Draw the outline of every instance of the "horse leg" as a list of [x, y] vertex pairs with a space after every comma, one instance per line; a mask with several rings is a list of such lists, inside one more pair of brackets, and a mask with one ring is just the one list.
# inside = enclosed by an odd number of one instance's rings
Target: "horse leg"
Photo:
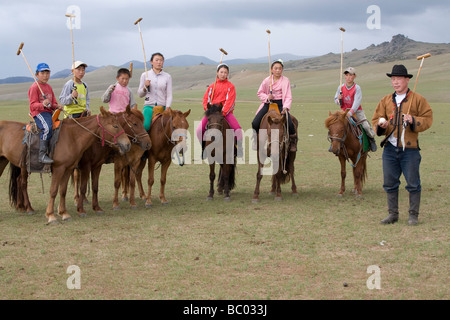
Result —
[[99, 166], [91, 170], [92, 188], [92, 207], [93, 211], [97, 214], [103, 214], [104, 210], [99, 206], [98, 200], [99, 180], [102, 166], [100, 164]]
[[70, 221], [71, 217], [68, 213], [66, 207], [66, 195], [69, 181], [71, 173], [71, 170], [66, 170], [62, 177], [60, 185], [60, 200], [58, 213], [62, 218], [63, 221]]
[[277, 186], [276, 183], [276, 178], [275, 180], [274, 176], [272, 176], [272, 180], [271, 191], [268, 193], [271, 195], [275, 195], [276, 193]]
[[339, 156], [339, 159], [341, 167], [341, 186], [340, 190], [338, 194], [339, 197], [342, 197], [345, 191], [345, 187], [346, 171], [346, 166], [345, 159], [343, 156]]
[[165, 197], [165, 186], [166, 182], [167, 174], [168, 169], [171, 163], [171, 160], [167, 161], [161, 165], [161, 175], [160, 182], [161, 184], [160, 193], [159, 197], [161, 202], [163, 205], [167, 205], [168, 203], [167, 199]]
[[0, 178], [2, 175], [4, 170], [9, 162], [9, 160], [4, 157], [0, 157]]
[[289, 165], [290, 178], [292, 183], [291, 186], [292, 193], [295, 197], [296, 196], [298, 195], [297, 188], [295, 181], [294, 174], [295, 170], [294, 165], [294, 161], [292, 158], [291, 161]]
[[79, 180], [80, 170], [77, 168], [75, 168], [72, 173], [71, 176], [74, 183], [74, 202], [78, 207], [78, 200], [80, 196], [79, 189], [80, 189], [80, 185]]
[[122, 189], [122, 201], [128, 201], [128, 191], [130, 186], [129, 185], [130, 182], [129, 177], [130, 173], [129, 166], [124, 166], [121, 173]]
[[226, 201], [230, 201], [230, 188], [229, 179], [231, 167], [227, 164], [224, 164], [222, 168], [221, 180], [223, 181], [224, 191], [224, 200]]
[[150, 155], [148, 162], [148, 193], [146, 198], [146, 202], [145, 204], [146, 208], [148, 208], [152, 207], [151, 192], [152, 194], [152, 187], [154, 183], [154, 170], [156, 162], [156, 160], [152, 157]]
[[[78, 196], [75, 196], [77, 209], [77, 213], [78, 213], [80, 217], [82, 217], [86, 216], [86, 212], [84, 208], [84, 198], [86, 197], [86, 193], [89, 174], [89, 168], [83, 168], [80, 170], [75, 169], [73, 173], [72, 172], [73, 181], [75, 182], [75, 186], [79, 185], [77, 186], [79, 187], [75, 187], [75, 191]], [[76, 179], [75, 177], [79, 175], [74, 172], [78, 171], [80, 177]], [[79, 184], [78, 182], [79, 179]]]
[[144, 168], [147, 160], [140, 160], [140, 161], [136, 169], [135, 178], [136, 176], [136, 181], [139, 191], [139, 197], [143, 200], [147, 199], [146, 198], [146, 195], [144, 189], [143, 190], [142, 177], [143, 170]]
[[54, 209], [55, 199], [57, 195], [59, 186], [59, 181], [62, 175], [61, 171], [65, 169], [63, 168], [57, 168], [53, 168], [51, 183], [49, 194], [50, 195], [48, 204], [46, 210], [47, 225], [48, 224], [49, 224], [57, 222], [57, 219], [54, 214]]
[[210, 189], [209, 194], [207, 198], [207, 200], [212, 200], [214, 195], [214, 189], [215, 171], [215, 163], [211, 164], [210, 165], [210, 172], [209, 176], [210, 182]]
[[29, 215], [31, 215], [35, 213], [35, 211], [32, 207], [29, 198], [27, 189], [28, 179], [28, 173], [26, 169], [25, 168], [21, 168], [21, 173], [20, 180], [22, 192], [23, 203], [23, 207]]
[[282, 200], [281, 188], [281, 184], [279, 178], [278, 180], [277, 175], [274, 175], [273, 178], [274, 181], [275, 179], [276, 189], [276, 195], [275, 200], [280, 201]]
[[362, 197], [362, 172], [360, 163], [359, 162], [355, 168], [353, 168], [354, 184], [354, 192], [357, 197]]
[[122, 174], [122, 167], [120, 159], [116, 158], [114, 162], [114, 187], [113, 206], [113, 210], [119, 210], [120, 208], [118, 197], [119, 189], [121, 184]]
[[136, 176], [136, 170], [139, 165], [139, 162], [135, 162], [134, 164], [130, 164], [128, 172], [129, 176], [128, 181], [129, 179], [129, 197], [130, 205], [131, 209], [136, 209], [137, 205], [135, 200], [135, 196]]
[[263, 167], [263, 163], [262, 165], [258, 160], [258, 169], [257, 174], [256, 176], [257, 180], [255, 188], [254, 193], [252, 200], [253, 203], [256, 203], [260, 201], [259, 197], [260, 191], [260, 184], [262, 177], [261, 171]]
[[224, 191], [224, 174], [223, 165], [220, 165], [218, 180], [217, 194], [222, 195]]

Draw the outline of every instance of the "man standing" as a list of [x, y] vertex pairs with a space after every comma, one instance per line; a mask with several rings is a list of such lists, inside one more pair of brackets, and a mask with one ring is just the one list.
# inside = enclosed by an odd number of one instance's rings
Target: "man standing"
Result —
[[[405, 65], [394, 65], [391, 73], [386, 73], [390, 79], [395, 92], [386, 96], [378, 103], [372, 119], [372, 124], [378, 136], [386, 135], [380, 146], [384, 148], [382, 159], [383, 163], [383, 187], [387, 195], [388, 210], [389, 215], [380, 222], [384, 224], [390, 224], [398, 221], [398, 191], [402, 172], [407, 183], [406, 189], [409, 193], [409, 225], [416, 225], [418, 221], [421, 193], [421, 186], [419, 170], [421, 159], [418, 137], [419, 132], [423, 132], [431, 127], [433, 118], [432, 109], [424, 97], [409, 90], [408, 85], [412, 75], [408, 73]], [[400, 138], [404, 129], [404, 140]]]

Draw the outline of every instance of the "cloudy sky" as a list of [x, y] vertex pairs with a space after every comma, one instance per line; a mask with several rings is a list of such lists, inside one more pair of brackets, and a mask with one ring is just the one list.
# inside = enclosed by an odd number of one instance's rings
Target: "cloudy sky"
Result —
[[79, 11], [78, 19], [74, 21], [74, 36], [75, 58], [93, 66], [118, 65], [134, 60], [144, 61], [138, 27], [133, 23], [142, 16], [141, 27], [147, 58], [154, 52], [160, 51], [168, 58], [184, 54], [204, 56], [216, 61], [220, 59], [220, 47], [228, 52], [228, 59], [264, 57], [268, 54], [268, 36], [265, 29], [270, 29], [271, 54], [288, 53], [305, 56], [320, 55], [331, 52], [340, 53], [341, 39], [340, 27], [344, 27], [344, 51], [350, 51], [355, 48], [363, 49], [370, 45], [388, 41], [395, 35], [400, 33], [416, 41], [440, 43], [450, 43], [450, 0], [391, 0], [385, 1], [367, 0], [269, 0], [128, 0], [124, 1], [88, 0], [31, 0], [14, 1], [0, 0], [0, 56], [1, 60], [0, 79], [12, 76], [29, 76], [29, 72], [22, 57], [16, 55], [20, 43], [25, 42], [23, 51], [33, 70], [39, 62], [48, 62], [53, 73], [70, 67], [72, 60], [72, 51], [70, 33], [65, 15], [73, 5]]

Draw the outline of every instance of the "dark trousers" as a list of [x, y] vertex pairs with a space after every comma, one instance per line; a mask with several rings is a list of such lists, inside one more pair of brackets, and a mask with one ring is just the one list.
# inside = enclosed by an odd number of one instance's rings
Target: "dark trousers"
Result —
[[[261, 109], [257, 114], [252, 122], [252, 127], [258, 134], [260, 126], [260, 125], [263, 118], [268, 111], [269, 109], [269, 103], [265, 103], [263, 107]], [[287, 109], [286, 112], [288, 117], [289, 129], [289, 134], [292, 135], [296, 134], [296, 131], [290, 115], [289, 115]], [[282, 100], [274, 100], [273, 102], [277, 104], [280, 112], [281, 113], [283, 109]]]
[[34, 117], [35, 122], [37, 126], [41, 131], [40, 136], [40, 140], [42, 140], [47, 141], [51, 139], [53, 131], [52, 129], [53, 125], [52, 114], [48, 112], [42, 112]]

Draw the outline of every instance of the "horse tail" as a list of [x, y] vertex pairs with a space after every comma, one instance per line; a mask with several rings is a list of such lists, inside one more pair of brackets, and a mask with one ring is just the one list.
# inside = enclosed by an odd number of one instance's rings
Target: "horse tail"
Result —
[[21, 169], [11, 163], [10, 164], [10, 172], [9, 191], [9, 195], [10, 205], [16, 208], [17, 209], [19, 209], [21, 204], [23, 203], [23, 195], [20, 189], [20, 183], [18, 183], [19, 178], [20, 180], [21, 173]]
[[286, 170], [286, 174], [284, 171], [283, 173], [284, 160], [282, 156], [280, 158], [280, 166], [279, 170], [276, 175], [273, 176], [273, 179], [275, 179], [279, 181], [281, 185], [282, 184], [289, 183], [290, 179], [290, 171], [291, 169], [289, 163], [290, 165], [290, 153], [288, 153], [285, 163], [286, 163], [286, 167], [284, 169]]

